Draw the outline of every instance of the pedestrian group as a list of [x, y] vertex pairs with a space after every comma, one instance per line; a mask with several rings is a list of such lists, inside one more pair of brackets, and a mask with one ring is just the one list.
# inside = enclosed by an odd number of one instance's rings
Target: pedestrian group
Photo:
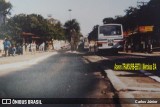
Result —
[[12, 56], [10, 55], [15, 56], [17, 54], [18, 55], [22, 55], [23, 53], [23, 46], [25, 46], [25, 51], [32, 52], [30, 53], [35, 54], [38, 49], [40, 52], [46, 51], [45, 50], [45, 45], [46, 47], [45, 42], [43, 42], [39, 45], [38, 46], [34, 40], [32, 43], [28, 44], [27, 43], [23, 45], [24, 44], [19, 44], [19, 43], [15, 45], [14, 46], [8, 38], [5, 38], [4, 43], [3, 41], [4, 49], [4, 54], [5, 58], [7, 56]]

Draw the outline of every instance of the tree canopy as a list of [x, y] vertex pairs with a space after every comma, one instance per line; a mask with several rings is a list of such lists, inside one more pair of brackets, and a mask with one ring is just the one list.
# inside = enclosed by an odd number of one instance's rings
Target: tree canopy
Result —
[[[98, 36], [98, 29], [99, 25], [95, 25], [90, 33], [89, 33], [88, 38], [89, 42], [91, 40], [97, 40]], [[110, 20], [110, 19], [109, 18], [109, 20]]]
[[137, 26], [141, 26], [152, 25], [156, 26], [160, 25], [160, 15], [159, 15], [157, 10], [160, 10], [160, 0], [150, 0], [146, 5], [142, 4], [144, 5], [140, 5], [136, 7], [134, 7], [130, 6], [129, 8], [125, 10], [125, 15], [123, 16], [113, 18], [109, 17], [110, 18], [104, 18], [103, 21], [105, 25], [106, 21], [108, 23], [118, 23], [123, 24], [124, 28], [124, 30], [132, 30], [136, 28]]
[[[118, 23], [123, 25], [124, 31], [133, 31], [139, 26], [154, 26], [154, 30], [156, 31], [157, 35], [160, 33], [158, 33], [160, 30], [160, 13], [159, 15], [158, 10], [160, 10], [160, 0], [150, 0], [147, 4], [143, 4], [136, 7], [131, 7], [133, 6], [127, 7], [129, 8], [124, 11], [125, 13], [125, 15], [123, 16], [118, 15], [113, 18], [114, 17], [107, 17], [102, 20], [104, 24], [111, 23]], [[96, 26], [98, 25], [95, 25], [92, 30], [89, 34], [89, 38], [91, 39], [95, 39], [95, 38], [97, 34]]]
[[[51, 21], [47, 19], [46, 20], [43, 16], [36, 14], [32, 14], [28, 15], [24, 14], [20, 14], [18, 15], [14, 15], [16, 16], [12, 17], [8, 20], [7, 27], [9, 33], [13, 36], [18, 36], [23, 32], [27, 32], [32, 33], [40, 37], [43, 37], [55, 39], [64, 39], [64, 30], [61, 23], [58, 21], [54, 22], [56, 23], [51, 23]], [[54, 18], [53, 20], [55, 20]]]
[[12, 8], [12, 4], [9, 2], [5, 2], [5, 0], [0, 0], [0, 14], [7, 16], [5, 15], [10, 14], [11, 14], [10, 11]]
[[10, 2], [5, 2], [5, 0], [0, 0], [0, 38], [4, 38], [6, 36], [4, 35], [8, 36], [6, 35], [5, 30], [5, 25], [4, 27], [6, 20], [6, 16], [11, 14], [10, 11], [12, 8], [12, 6]]
[[70, 40], [70, 34], [69, 34], [71, 29], [75, 29], [77, 36], [78, 37], [82, 36], [80, 32], [80, 28], [79, 24], [76, 19], [71, 20], [67, 21], [63, 26], [60, 21], [53, 19], [55, 18], [46, 19], [42, 16], [38, 14], [19, 14], [12, 17], [8, 19], [6, 19], [6, 15], [9, 14], [11, 14], [10, 11], [12, 8], [12, 4], [9, 2], [5, 2], [5, 0], [0, 0], [0, 16], [4, 16], [7, 23], [2, 26], [1, 25], [0, 34], [3, 34], [8, 35], [12, 38], [16, 38], [21, 36], [22, 32], [32, 33], [40, 37], [44, 37], [47, 38], [63, 40], [65, 39]]
[[66, 38], [68, 41], [71, 41], [71, 30], [75, 29], [74, 30], [76, 31], [76, 35], [78, 39], [81, 35], [80, 30], [80, 25], [76, 19], [71, 19], [73, 20], [66, 21], [64, 25]]

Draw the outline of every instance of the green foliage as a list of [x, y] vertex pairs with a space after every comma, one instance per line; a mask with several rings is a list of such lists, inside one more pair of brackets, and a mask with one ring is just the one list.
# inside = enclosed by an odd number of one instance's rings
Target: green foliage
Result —
[[77, 31], [75, 32], [80, 32], [80, 26], [76, 19], [72, 19], [72, 20], [67, 21], [64, 25], [65, 28], [69, 30], [74, 29]]
[[27, 32], [32, 33], [40, 37], [43, 37], [53, 39], [64, 39], [64, 31], [60, 22], [55, 23], [51, 23], [48, 19], [43, 18], [41, 15], [33, 14], [28, 15], [24, 14], [18, 14], [20, 15], [15, 15], [15, 16], [9, 19], [7, 24], [8, 30], [12, 36], [18, 36], [23, 32]]
[[93, 30], [89, 33], [88, 38], [89, 41], [93, 40], [97, 40], [98, 38], [98, 29], [99, 25], [95, 25], [93, 28]]
[[[0, 0], [0, 17], [3, 19], [1, 21], [3, 22], [0, 22], [0, 38], [3, 39], [5, 38], [7, 34], [6, 33], [6, 28], [5, 23], [6, 19], [5, 21], [6, 18], [6, 15], [10, 15], [11, 14], [10, 11], [12, 8], [12, 6], [10, 2], [5, 2], [5, 0]], [[2, 18], [2, 16], [3, 16], [3, 17]]]
[[108, 22], [109, 23], [118, 23], [123, 24], [124, 29], [125, 31], [130, 30], [134, 30], [137, 26], [141, 26], [150, 25], [159, 26], [160, 24], [160, 16], [157, 11], [160, 10], [160, 0], [151, 0], [147, 3], [149, 4], [139, 6], [137, 7], [131, 7], [131, 6], [127, 9], [125, 10], [125, 14], [124, 16], [120, 16], [113, 18], [104, 18], [103, 21], [104, 23]]
[[81, 35], [80, 30], [80, 26], [76, 19], [73, 19], [68, 21], [64, 24], [65, 32], [66, 37], [65, 38], [69, 41], [71, 41], [71, 30], [75, 29], [74, 30], [76, 31], [76, 35], [78, 39], [79, 39]]
[[10, 14], [10, 9], [11, 11], [12, 6], [10, 2], [5, 2], [5, 0], [0, 0], [0, 14], [5, 15]]
[[[159, 34], [160, 28], [160, 16], [158, 12], [160, 9], [160, 0], [151, 0], [147, 3], [149, 4], [139, 6], [137, 7], [132, 7], [130, 6], [129, 8], [125, 10], [125, 15], [123, 16], [115, 16], [114, 18], [110, 17], [104, 18], [103, 21], [104, 24], [111, 23], [118, 23], [123, 25], [124, 31], [128, 31], [129, 30], [133, 31], [134, 30], [139, 26], [154, 26], [154, 30], [156, 31], [156, 35], [159, 35], [160, 33]], [[92, 31], [89, 34], [88, 39], [91, 40], [96, 40], [97, 36], [97, 32], [98, 26], [99, 25], [94, 26]]]
[[115, 20], [111, 17], [107, 18], [104, 18], [103, 21], [104, 24], [113, 23], [114, 21]]

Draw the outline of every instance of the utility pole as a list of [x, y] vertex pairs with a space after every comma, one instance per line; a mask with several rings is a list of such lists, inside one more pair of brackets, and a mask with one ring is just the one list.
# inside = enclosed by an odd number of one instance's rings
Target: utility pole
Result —
[[71, 11], [73, 10], [69, 9], [68, 11], [69, 11], [70, 22], [72, 20], [71, 17]]

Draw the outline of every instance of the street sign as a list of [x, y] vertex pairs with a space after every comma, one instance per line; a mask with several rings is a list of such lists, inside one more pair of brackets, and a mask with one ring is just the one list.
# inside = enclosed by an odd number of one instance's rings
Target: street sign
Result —
[[139, 26], [139, 31], [143, 33], [146, 32], [152, 32], [153, 30], [153, 26]]

